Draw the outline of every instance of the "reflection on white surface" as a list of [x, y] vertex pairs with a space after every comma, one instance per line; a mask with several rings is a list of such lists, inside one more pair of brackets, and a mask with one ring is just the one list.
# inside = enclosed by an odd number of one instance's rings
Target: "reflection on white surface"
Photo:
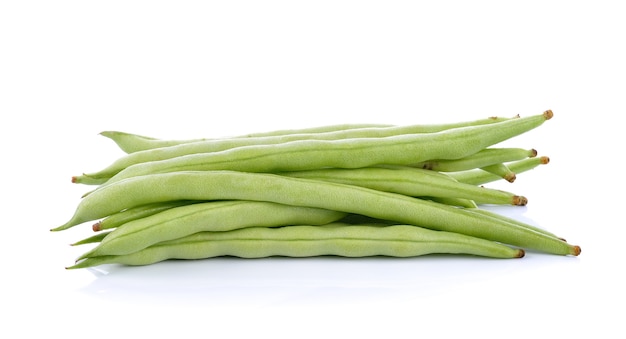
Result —
[[510, 274], [523, 274], [524, 269], [536, 270], [552, 265], [563, 265], [565, 261], [576, 261], [575, 257], [540, 261], [540, 266], [534, 259], [532, 265], [519, 259], [503, 260], [483, 258], [436, 255], [419, 258], [350, 258], [328, 257], [306, 258], [282, 258], [278, 257], [259, 259], [221, 258], [193, 261], [169, 261], [142, 267], [129, 267], [112, 265], [90, 270], [96, 277], [82, 292], [110, 300], [144, 302], [158, 298], [160, 302], [211, 305], [242, 303], [260, 305], [290, 303], [291, 299], [299, 302], [343, 302], [371, 300], [393, 300], [407, 297], [407, 290], [412, 297], [423, 297], [439, 294], [455, 286], [455, 282], [478, 283]]

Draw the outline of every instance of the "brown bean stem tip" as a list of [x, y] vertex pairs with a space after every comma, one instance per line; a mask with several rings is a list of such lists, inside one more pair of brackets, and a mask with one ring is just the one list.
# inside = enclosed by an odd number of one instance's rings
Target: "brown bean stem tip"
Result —
[[571, 253], [575, 256], [576, 256], [580, 255], [581, 251], [581, 247], [577, 245], [573, 246], [573, 253]]
[[525, 251], [523, 249], [519, 249], [517, 254], [516, 258], [523, 258], [525, 255]]
[[77, 183], [77, 177], [76, 176], [72, 176], [71, 178], [71, 182], [73, 183]]
[[513, 205], [519, 206], [523, 206], [527, 205], [528, 201], [528, 200], [526, 197], [522, 196], [514, 196], [513, 199]]
[[544, 165], [549, 163], [550, 162], [550, 158], [546, 156], [542, 156], [540, 159], [541, 164], [545, 164]]
[[550, 110], [546, 110], [543, 114], [543, 115], [545, 119], [546, 120], [550, 120], [553, 116], [553, 112]]
[[92, 230], [95, 232], [101, 231], [101, 224], [100, 222], [96, 222], [96, 223], [92, 225]]
[[516, 180], [516, 175], [515, 173], [511, 173], [507, 175], [506, 175], [504, 179], [509, 182], [512, 183]]
[[536, 157], [538, 153], [536, 149], [532, 149], [531, 148], [529, 157], [534, 158], [532, 157]]

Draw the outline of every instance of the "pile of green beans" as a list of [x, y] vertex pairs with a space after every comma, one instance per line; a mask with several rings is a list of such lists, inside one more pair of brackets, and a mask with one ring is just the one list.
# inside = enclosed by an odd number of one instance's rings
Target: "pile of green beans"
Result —
[[351, 257], [376, 256], [408, 257], [435, 254], [471, 255], [494, 258], [522, 258], [528, 250], [558, 255], [578, 256], [581, 248], [546, 230], [480, 208], [485, 204], [523, 206], [529, 202], [525, 196], [483, 186], [498, 180], [514, 181], [516, 175], [548, 163], [549, 157], [539, 155], [535, 149], [498, 147], [499, 143], [539, 127], [554, 115], [549, 109], [542, 114], [504, 118], [497, 117], [443, 124], [402, 126], [367, 124], [330, 125], [296, 130], [280, 130], [223, 138], [168, 140], [115, 131], [101, 132], [127, 153], [102, 170], [73, 176], [71, 182], [93, 186], [80, 199], [72, 217], [51, 231], [59, 231], [90, 222], [96, 235], [77, 241], [73, 245], [92, 245], [68, 269], [83, 268], [106, 264], [145, 265], [172, 259], [203, 259], [221, 256], [256, 258], [272, 256], [304, 257], [325, 255]]

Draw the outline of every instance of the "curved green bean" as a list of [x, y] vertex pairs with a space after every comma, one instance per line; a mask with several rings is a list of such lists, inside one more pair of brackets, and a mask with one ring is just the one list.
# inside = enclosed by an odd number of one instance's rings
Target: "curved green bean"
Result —
[[527, 205], [527, 198], [507, 191], [491, 189], [458, 182], [445, 174], [425, 169], [409, 167], [395, 167], [391, 168], [373, 167], [349, 169], [332, 168], [306, 171], [285, 172], [277, 173], [284, 176], [321, 180], [365, 187], [382, 191], [403, 194], [408, 196], [419, 197], [454, 198], [469, 199], [481, 204]]
[[217, 201], [193, 204], [170, 209], [159, 213], [129, 222], [119, 227], [102, 240], [100, 244], [83, 256], [119, 255], [132, 253], [159, 242], [180, 238], [195, 233], [203, 231], [228, 231], [236, 229], [256, 226], [263, 227], [285, 226], [295, 224], [321, 225], [336, 221], [346, 216], [347, 213], [324, 209], [301, 207], [261, 201]]
[[451, 172], [469, 170], [506, 162], [522, 160], [531, 157], [537, 156], [537, 151], [533, 149], [513, 148], [486, 148], [474, 154], [458, 159], [452, 159], [448, 160], [442, 159], [430, 160], [414, 164], [410, 166], [426, 169], [442, 172]]
[[[475, 170], [470, 170], [458, 172], [451, 172], [446, 174], [460, 182], [475, 185], [480, 185], [496, 181], [502, 179], [502, 177], [485, 171], [480, 169], [473, 169]], [[542, 156], [540, 157], [530, 158], [518, 161], [516, 161], [506, 164], [511, 171], [518, 174], [529, 171], [541, 165], [549, 164], [550, 159], [546, 156]]]
[[516, 173], [511, 170], [506, 164], [502, 163], [493, 164], [488, 166], [484, 166], [479, 169], [495, 175], [511, 183], [513, 183], [516, 179]]
[[95, 232], [107, 229], [112, 229], [131, 221], [143, 218], [172, 208], [198, 203], [198, 201], [192, 200], [181, 200], [179, 201], [170, 201], [151, 204], [130, 208], [117, 213], [111, 214], [102, 220], [95, 223], [92, 227]]
[[465, 254], [497, 258], [520, 258], [524, 256], [524, 250], [512, 248], [490, 241], [454, 233], [434, 231], [410, 225], [378, 226], [334, 224], [325, 226], [293, 226], [274, 228], [256, 227], [223, 232], [201, 232], [182, 238], [160, 243], [128, 255], [89, 257], [83, 259], [69, 269], [81, 268], [114, 263], [129, 265], [146, 265], [169, 259], [203, 259], [221, 256], [232, 256], [246, 258], [257, 258], [273, 256], [304, 257], [328, 255], [350, 257], [378, 256], [411, 257], [432, 254]]
[[484, 215], [488, 217], [495, 218], [502, 220], [506, 222], [517, 224], [523, 227], [529, 228], [546, 235], [563, 241], [563, 238], [559, 237], [553, 233], [539, 227], [536, 227], [527, 223], [523, 223], [518, 220], [504, 216], [500, 214], [476, 207], [477, 208], [467, 208], [468, 211]]
[[452, 206], [460, 207], [465, 208], [478, 208], [476, 202], [470, 199], [443, 197], [432, 197], [424, 196], [419, 198], [427, 200]]
[[[116, 131], [105, 131], [100, 134], [113, 140], [125, 153], [130, 153], [152, 149], [206, 141], [212, 141], [228, 139], [258, 138], [293, 135], [296, 134], [312, 134], [333, 132], [360, 129], [370, 129], [394, 127], [393, 125], [383, 124], [341, 124], [337, 125], [332, 125], [320, 126], [309, 128], [278, 130], [266, 132], [252, 133], [229, 138], [202, 138], [182, 140], [165, 140], [135, 134]], [[432, 133], [454, 128], [488, 124], [508, 120], [512, 118], [507, 118], [493, 116], [488, 118], [458, 122], [437, 124], [427, 124], [411, 127], [412, 133]], [[519, 118], [519, 116], [513, 118]]]
[[298, 206], [312, 207], [365, 215], [374, 218], [416, 225], [437, 230], [455, 232], [525, 248], [529, 248], [550, 253], [566, 255], [578, 255], [580, 248], [529, 229], [497, 220], [487, 220], [482, 216], [454, 207], [392, 193], [384, 192], [361, 187], [316, 180], [296, 178], [264, 173], [252, 173], [228, 171], [184, 171], [140, 176], [120, 181], [97, 189], [80, 201], [72, 218], [67, 223], [51, 230], [57, 231], [69, 228], [84, 222], [104, 217], [128, 208], [151, 203], [175, 200], [243, 200], [266, 201]]
[[111, 231], [103, 231], [105, 232], [100, 232], [93, 235], [84, 239], [77, 241], [71, 244], [71, 246], [75, 246], [87, 244], [98, 243], [102, 241]]
[[457, 159], [476, 153], [484, 148], [536, 128], [552, 117], [551, 111], [547, 111], [543, 114], [525, 117], [484, 125], [459, 128], [433, 133], [402, 135], [378, 138], [360, 138], [337, 140], [308, 140], [288, 142], [280, 144], [240, 147], [219, 152], [187, 155], [165, 160], [143, 163], [130, 166], [121, 171], [106, 182], [103, 186], [127, 178], [149, 174], [191, 170], [233, 170], [251, 172], [269, 172], [307, 170], [327, 167], [350, 168], [366, 167], [381, 164], [402, 165], [424, 161], [430, 159]]
[[189, 143], [208, 141], [213, 141], [223, 139], [231, 139], [248, 138], [277, 136], [293, 134], [312, 133], [323, 133], [336, 131], [363, 128], [380, 127], [390, 127], [393, 125], [377, 124], [341, 124], [339, 125], [330, 125], [299, 129], [279, 130], [267, 132], [254, 133], [228, 138], [202, 138], [182, 140], [166, 140], [135, 134], [118, 131], [104, 131], [99, 134], [106, 137], [116, 143], [120, 149], [127, 153], [132, 153], [157, 148], [174, 146]]
[[[105, 168], [99, 171], [75, 176], [72, 181], [76, 183], [89, 184], [100, 184], [131, 165], [153, 161], [159, 161], [192, 154], [217, 152], [240, 147], [260, 145], [271, 145], [293, 141], [306, 140], [338, 140], [354, 138], [374, 138], [408, 134], [424, 133], [431, 130], [438, 131], [431, 125], [410, 125], [404, 126], [357, 128], [353, 128], [327, 132], [291, 134], [241, 138], [212, 139], [201, 141], [178, 144], [173, 146], [156, 148], [131, 153], [118, 159]], [[515, 160], [522, 151], [510, 149], [493, 152], [495, 158], [491, 163]], [[472, 122], [476, 125], [504, 121], [504, 119], [490, 118]], [[497, 157], [497, 154], [505, 152], [510, 155]], [[463, 127], [464, 124], [457, 123], [452, 126]], [[443, 128], [440, 124], [436, 126]]]

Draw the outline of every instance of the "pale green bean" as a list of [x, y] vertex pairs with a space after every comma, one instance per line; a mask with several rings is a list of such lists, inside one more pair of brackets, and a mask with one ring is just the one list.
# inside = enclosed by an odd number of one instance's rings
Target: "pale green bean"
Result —
[[81, 200], [72, 218], [67, 223], [51, 230], [58, 231], [132, 207], [151, 203], [175, 200], [243, 200], [266, 201], [298, 206], [320, 208], [364, 215], [374, 218], [416, 225], [443, 231], [455, 232], [521, 247], [562, 255], [579, 255], [580, 248], [562, 241], [558, 241], [541, 233], [498, 220], [488, 220], [483, 216], [458, 208], [393, 193], [384, 192], [355, 186], [309, 179], [293, 178], [274, 174], [225, 171], [186, 171], [139, 176], [114, 183], [96, 190]]
[[179, 238], [202, 231], [226, 231], [254, 226], [267, 227], [284, 226], [298, 224], [321, 225], [336, 221], [346, 216], [347, 213], [324, 209], [293, 206], [261, 201], [215, 201], [176, 207], [139, 219], [131, 221], [119, 227], [111, 233], [96, 247], [83, 256], [120, 255], [135, 252], [156, 243]]
[[359, 138], [327, 141], [317, 140], [294, 141], [275, 145], [265, 145], [241, 147], [214, 153], [193, 154], [165, 160], [142, 163], [130, 166], [120, 172], [107, 181], [105, 185], [127, 178], [149, 174], [189, 170], [232, 170], [252, 172], [269, 172], [307, 170], [329, 167], [348, 168], [368, 167], [381, 164], [402, 165], [433, 159], [458, 159], [475, 153], [487, 147], [536, 128], [553, 116], [550, 110], [543, 114], [525, 117], [484, 125], [459, 128], [434, 133], [403, 135], [378, 138]]
[[[393, 127], [393, 125], [385, 124], [360, 124], [346, 124], [319, 126], [309, 128], [278, 130], [266, 132], [253, 133], [227, 138], [201, 138], [182, 140], [165, 140], [135, 134], [116, 131], [105, 131], [100, 134], [111, 139], [124, 151], [128, 153], [164, 147], [174, 146], [189, 143], [230, 139], [238, 139], [283, 136], [298, 134], [312, 134], [333, 132], [360, 129], [371, 129]], [[507, 120], [512, 118], [507, 118], [493, 116], [488, 118], [449, 123], [416, 125], [411, 128], [412, 133], [432, 133], [454, 128], [488, 124]], [[513, 118], [519, 118], [519, 116]]]
[[442, 172], [451, 172], [469, 170], [501, 163], [522, 160], [530, 157], [534, 157], [538, 154], [535, 149], [511, 148], [487, 148], [463, 158], [446, 160], [444, 159], [435, 159], [413, 164], [410, 166], [426, 169]]
[[259, 258], [273, 256], [304, 257], [333, 255], [331, 256], [357, 257], [376, 256], [411, 257], [432, 254], [465, 254], [497, 258], [520, 258], [524, 256], [524, 251], [506, 246], [490, 241], [454, 233], [429, 230], [411, 225], [376, 226], [333, 224], [325, 226], [291, 226], [275, 228], [256, 227], [223, 232], [202, 232], [182, 238], [160, 243], [128, 255], [89, 257], [68, 268], [73, 269], [116, 263], [128, 265], [146, 265], [170, 259], [202, 259], [221, 256], [232, 256], [246, 258]]
[[315, 179], [365, 187], [387, 192], [397, 193], [415, 197], [457, 198], [469, 199], [481, 204], [526, 205], [527, 198], [507, 191], [485, 188], [459, 182], [444, 174], [419, 168], [407, 167], [379, 168], [367, 167], [354, 169], [342, 169], [334, 168], [305, 171], [283, 172], [278, 174], [293, 177]]
[[[346, 129], [320, 133], [304, 133], [243, 138], [236, 138], [216, 139], [178, 144], [173, 146], [156, 148], [131, 153], [118, 159], [105, 168], [96, 172], [88, 173], [73, 177], [72, 181], [76, 183], [89, 184], [101, 184], [122, 170], [132, 165], [153, 161], [159, 161], [192, 154], [217, 152], [240, 147], [260, 145], [271, 145], [300, 140], [338, 140], [354, 138], [374, 138], [408, 134], [424, 133], [434, 129], [431, 125], [429, 129], [424, 125], [411, 125], [405, 126], [358, 128]], [[505, 161], [516, 160], [524, 150], [505, 149], [497, 151], [491, 151], [492, 163]], [[487, 119], [474, 121], [475, 125], [504, 121], [504, 119], [491, 118]], [[455, 124], [456, 127], [463, 127], [463, 124]], [[498, 155], [505, 152], [507, 155]]]
[[389, 127], [393, 125], [377, 124], [342, 124], [338, 125], [330, 125], [299, 129], [279, 130], [267, 132], [254, 133], [227, 138], [203, 138], [180, 140], [165, 140], [136, 134], [117, 131], [104, 131], [99, 134], [113, 140], [124, 152], [129, 153], [164, 147], [174, 146], [188, 143], [192, 143], [212, 140], [249, 138], [275, 136], [294, 134], [311, 133], [320, 133], [361, 128], [382, 127]]
[[[480, 169], [475, 169], [466, 171], [446, 173], [450, 176], [460, 182], [475, 185], [480, 185], [503, 179], [501, 177]], [[530, 158], [518, 161], [515, 161], [507, 164], [507, 167], [512, 171], [517, 174], [529, 171], [541, 165], [549, 164], [550, 158], [542, 155], [541, 157]]]

